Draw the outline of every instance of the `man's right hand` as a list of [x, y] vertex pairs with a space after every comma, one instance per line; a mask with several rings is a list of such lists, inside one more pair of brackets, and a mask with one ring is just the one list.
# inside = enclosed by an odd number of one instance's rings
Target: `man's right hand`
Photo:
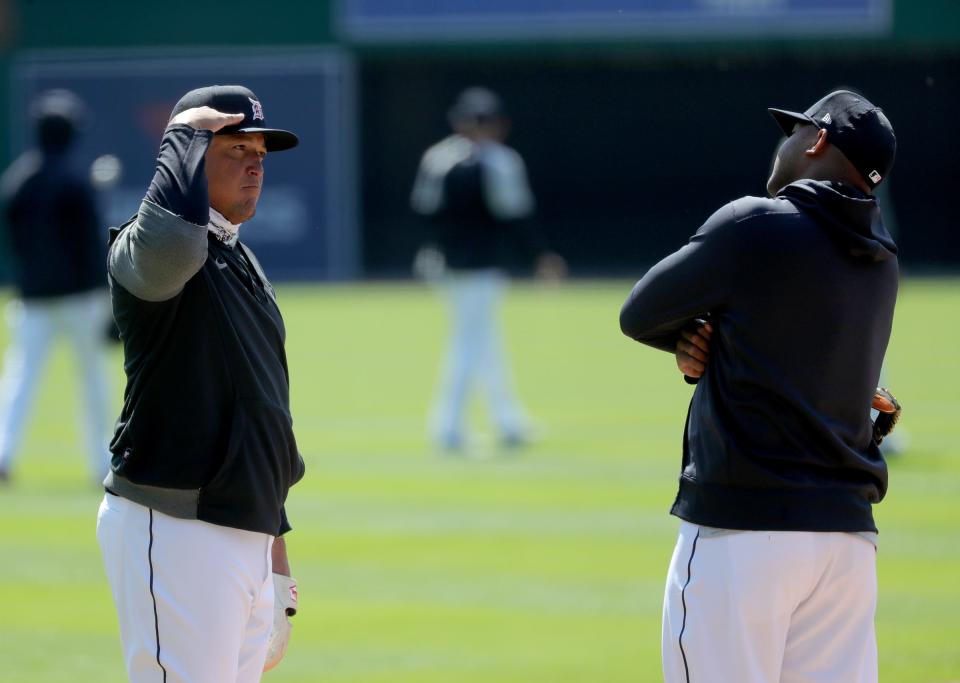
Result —
[[184, 124], [198, 129], [216, 132], [227, 126], [239, 124], [244, 120], [244, 114], [230, 114], [221, 112], [206, 106], [186, 109], [170, 120], [170, 124]]
[[681, 330], [681, 337], [677, 343], [675, 353], [677, 365], [680, 370], [685, 376], [693, 378], [700, 378], [705, 371], [709, 355], [709, 344], [713, 329], [711, 323], [707, 322], [697, 327], [696, 332], [692, 332], [685, 330]]

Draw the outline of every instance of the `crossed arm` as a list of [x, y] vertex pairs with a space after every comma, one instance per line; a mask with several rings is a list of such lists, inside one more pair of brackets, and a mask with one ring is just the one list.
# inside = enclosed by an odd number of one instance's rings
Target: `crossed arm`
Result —
[[675, 357], [678, 368], [686, 378], [700, 379], [705, 371], [709, 357], [709, 346], [713, 328], [712, 323], [706, 322], [698, 326], [695, 331], [681, 330], [680, 337], [676, 344]]
[[690, 240], [688, 244], [653, 266], [635, 286], [621, 309], [620, 322], [622, 331], [634, 340], [673, 354], [679, 370], [693, 383], [704, 374], [709, 359], [710, 342], [714, 327], [709, 318], [710, 313], [722, 310], [736, 282], [740, 255], [736, 225], [736, 216], [730, 204], [715, 213]]

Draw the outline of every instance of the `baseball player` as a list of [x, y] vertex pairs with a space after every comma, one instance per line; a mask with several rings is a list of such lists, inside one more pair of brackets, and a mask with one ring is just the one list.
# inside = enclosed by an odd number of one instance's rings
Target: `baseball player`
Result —
[[59, 336], [67, 341], [76, 355], [83, 391], [82, 432], [91, 480], [100, 483], [108, 465], [108, 384], [103, 350], [105, 329], [109, 320], [109, 305], [103, 273], [103, 241], [94, 192], [89, 179], [73, 166], [73, 151], [85, 118], [85, 105], [72, 93], [61, 89], [44, 92], [33, 102], [32, 111], [37, 137], [37, 147], [22, 154], [0, 178], [0, 199], [14, 261], [14, 276], [18, 297], [11, 302], [7, 316], [11, 329], [11, 343], [7, 350], [0, 379], [0, 483], [8, 481], [26, 423], [33, 395], [54, 343]]
[[430, 261], [426, 254], [435, 254], [433, 263], [441, 262], [445, 271], [442, 277], [451, 318], [451, 332], [441, 386], [432, 417], [432, 435], [435, 442], [448, 452], [457, 452], [464, 446], [464, 413], [472, 383], [481, 381], [502, 443], [508, 447], [521, 446], [528, 440], [528, 424], [523, 408], [514, 393], [507, 366], [499, 324], [499, 306], [505, 289], [504, 262], [506, 253], [520, 249], [536, 257], [538, 276], [550, 279], [562, 278], [567, 269], [563, 258], [547, 249], [544, 237], [533, 218], [535, 206], [522, 157], [503, 143], [510, 127], [498, 95], [484, 88], [475, 87], [464, 90], [448, 114], [454, 133], [428, 149], [422, 158], [411, 197], [412, 209], [426, 219], [429, 235], [426, 248], [418, 255], [419, 265]]
[[873, 190], [888, 176], [895, 157], [895, 136], [887, 116], [863, 96], [836, 90], [802, 113], [769, 110], [787, 137], [779, 147], [767, 185], [770, 198], [743, 197], [717, 210], [683, 248], [654, 265], [636, 284], [619, 316], [623, 332], [637, 341], [674, 354], [681, 371], [696, 384], [686, 423], [679, 489], [671, 512], [682, 520], [666, 583], [662, 647], [664, 678], [669, 683], [718, 681], [744, 683], [808, 682], [827, 683], [872, 683], [878, 678], [874, 618], [876, 599], [876, 529], [871, 509], [887, 492], [887, 469], [873, 434], [870, 409], [890, 333], [898, 284], [897, 249], [883, 225]]
[[267, 127], [261, 103], [251, 91], [240, 86], [212, 86], [190, 91], [176, 104], [162, 139], [156, 173], [136, 216], [111, 234], [108, 267], [114, 314], [123, 341], [127, 382], [124, 403], [111, 446], [113, 457], [98, 518], [97, 534], [120, 623], [121, 639], [128, 676], [135, 683], [248, 683], [260, 680], [262, 671], [282, 658], [290, 631], [288, 616], [296, 610], [296, 584], [291, 578], [283, 536], [290, 529], [283, 505], [290, 487], [303, 476], [304, 466], [292, 431], [284, 325], [273, 290], [252, 252], [238, 239], [241, 225], [253, 217], [262, 190], [266, 154], [292, 148], [299, 142], [294, 133]]

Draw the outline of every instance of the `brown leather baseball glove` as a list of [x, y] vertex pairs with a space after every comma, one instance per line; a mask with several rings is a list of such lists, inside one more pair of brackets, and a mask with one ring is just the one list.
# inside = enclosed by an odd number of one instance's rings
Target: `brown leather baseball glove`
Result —
[[878, 446], [885, 437], [893, 431], [901, 415], [901, 405], [889, 390], [883, 387], [877, 387], [872, 403], [872, 408], [878, 410], [878, 415], [873, 425], [873, 437]]

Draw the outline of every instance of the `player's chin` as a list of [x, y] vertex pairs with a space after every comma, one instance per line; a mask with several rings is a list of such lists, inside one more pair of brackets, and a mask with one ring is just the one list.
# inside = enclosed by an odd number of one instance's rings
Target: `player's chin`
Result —
[[258, 188], [256, 192], [252, 196], [239, 203], [237, 214], [243, 217], [240, 222], [246, 222], [255, 216], [260, 193]]

